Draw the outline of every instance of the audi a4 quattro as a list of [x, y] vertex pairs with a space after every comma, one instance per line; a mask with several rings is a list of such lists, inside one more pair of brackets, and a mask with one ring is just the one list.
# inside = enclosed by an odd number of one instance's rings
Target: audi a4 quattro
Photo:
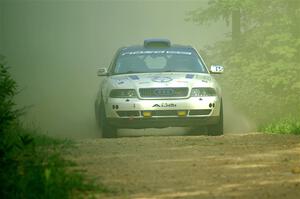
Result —
[[213, 65], [208, 69], [199, 53], [192, 46], [176, 45], [165, 39], [148, 39], [141, 45], [120, 48], [116, 53], [109, 67], [99, 69], [98, 74], [101, 78], [100, 86], [95, 103], [95, 111], [97, 123], [102, 132], [102, 136], [109, 138], [117, 136], [117, 129], [124, 128], [136, 129], [147, 128], [182, 127], [206, 127], [207, 131], [209, 135], [223, 135], [223, 110], [221, 89], [212, 74], [223, 73], [223, 66]]

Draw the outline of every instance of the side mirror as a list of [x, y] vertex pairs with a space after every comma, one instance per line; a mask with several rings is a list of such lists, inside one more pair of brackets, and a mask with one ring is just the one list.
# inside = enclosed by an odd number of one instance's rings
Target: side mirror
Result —
[[107, 76], [108, 74], [108, 72], [106, 68], [99, 68], [97, 72], [97, 75], [100, 76]]
[[212, 65], [210, 68], [210, 72], [213, 74], [222, 74], [224, 71], [224, 67], [219, 65]]

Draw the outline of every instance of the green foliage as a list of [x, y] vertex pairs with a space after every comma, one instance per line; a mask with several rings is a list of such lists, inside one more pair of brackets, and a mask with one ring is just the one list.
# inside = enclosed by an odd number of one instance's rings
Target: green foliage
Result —
[[291, 134], [300, 135], [300, 120], [298, 120], [291, 118], [287, 118], [289, 119], [282, 119], [278, 121], [271, 123], [266, 126], [262, 127], [261, 130], [262, 132], [280, 134]]
[[300, 106], [298, 100], [300, 96], [300, 20], [300, 1], [272, 0], [211, 0], [207, 8], [192, 11], [189, 15], [189, 19], [201, 24], [208, 24], [212, 23], [216, 20], [225, 19], [229, 24], [232, 11], [238, 9], [241, 14], [241, 35], [237, 42], [233, 42], [230, 38], [224, 41], [218, 42], [213, 46], [206, 48], [207, 59], [211, 62], [225, 65], [226, 72], [220, 81], [223, 86], [225, 94], [230, 97], [235, 105], [260, 124], [289, 115], [295, 116], [299, 116], [300, 110]]
[[16, 83], [11, 77], [4, 65], [0, 63], [0, 198], [24, 198], [28, 199], [43, 198], [71, 198], [83, 196], [83, 192], [96, 191], [108, 191], [104, 188], [100, 189], [85, 181], [81, 172], [72, 169], [73, 163], [62, 158], [61, 154], [68, 145], [69, 148], [70, 142], [53, 139], [42, 135], [34, 134], [29, 130], [26, 130], [19, 125], [18, 119], [19, 111], [14, 109], [14, 105], [13, 98], [16, 93]]
[[0, 184], [1, 190], [0, 194], [1, 198], [73, 198], [88, 191], [96, 191], [98, 188], [91, 184], [86, 182], [81, 172], [74, 170], [70, 170], [76, 165], [72, 162], [66, 160], [61, 157], [61, 151], [64, 147], [63, 145], [53, 141], [50, 137], [48, 142], [44, 136], [43, 141], [48, 144], [37, 147], [34, 136], [30, 134], [26, 134], [22, 132], [18, 131], [18, 133], [10, 131], [11, 134], [18, 134], [18, 139], [10, 148], [6, 148], [5, 155], [1, 160], [1, 179]]
[[25, 128], [21, 128], [18, 130], [22, 132], [25, 134], [29, 134], [33, 136], [34, 138], [34, 142], [37, 148], [38, 147], [60, 147], [73, 148], [74, 146], [74, 141], [69, 139], [65, 139], [55, 138], [50, 137], [44, 134], [41, 134], [39, 129]]
[[13, 110], [14, 105], [13, 98], [16, 92], [16, 84], [14, 80], [13, 80], [8, 72], [6, 67], [2, 64], [0, 59], [0, 134], [0, 138], [2, 141], [4, 135], [3, 132], [12, 122], [14, 122], [17, 117], [17, 111]]

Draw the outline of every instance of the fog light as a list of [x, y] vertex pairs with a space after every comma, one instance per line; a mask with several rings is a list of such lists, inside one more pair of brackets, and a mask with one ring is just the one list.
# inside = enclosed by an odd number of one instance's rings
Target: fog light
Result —
[[187, 115], [187, 111], [177, 111], [177, 115], [180, 116], [186, 116]]
[[142, 113], [144, 117], [151, 117], [152, 115], [150, 111], [143, 111]]

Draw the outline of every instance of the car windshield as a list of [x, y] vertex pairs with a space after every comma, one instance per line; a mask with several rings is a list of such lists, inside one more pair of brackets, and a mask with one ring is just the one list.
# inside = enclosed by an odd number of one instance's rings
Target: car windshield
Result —
[[120, 53], [116, 61], [113, 71], [114, 74], [135, 73], [142, 73], [165, 72], [186, 72], [207, 73], [207, 69], [199, 58], [195, 53], [188, 51], [181, 51], [151, 50], [144, 51], [136, 51], [124, 52]]

